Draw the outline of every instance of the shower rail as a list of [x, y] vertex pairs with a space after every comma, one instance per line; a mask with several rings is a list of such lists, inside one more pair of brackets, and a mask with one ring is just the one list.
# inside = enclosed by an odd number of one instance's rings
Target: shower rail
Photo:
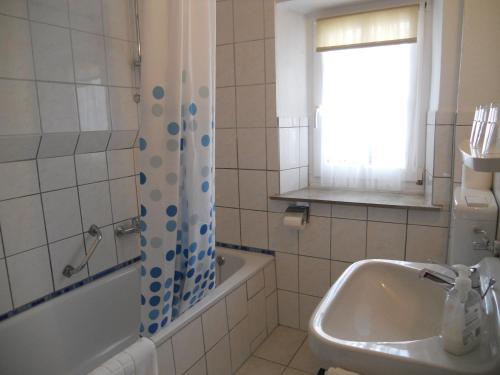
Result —
[[102, 239], [102, 233], [98, 226], [92, 223], [88, 231], [89, 235], [96, 238], [86, 256], [81, 263], [81, 264], [75, 267], [71, 265], [66, 265], [64, 268], [62, 273], [65, 277], [70, 278], [75, 274], [81, 271], [87, 264], [97, 248]]

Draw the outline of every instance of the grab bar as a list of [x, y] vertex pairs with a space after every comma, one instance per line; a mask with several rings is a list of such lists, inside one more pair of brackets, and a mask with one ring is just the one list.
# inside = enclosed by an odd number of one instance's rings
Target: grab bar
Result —
[[131, 219], [131, 223], [122, 225], [116, 227], [115, 231], [115, 235], [118, 237], [129, 234], [135, 233], [139, 233], [140, 231], [140, 225], [139, 218], [135, 217]]
[[75, 274], [81, 271], [87, 264], [94, 253], [98, 245], [102, 239], [102, 233], [100, 229], [94, 224], [92, 224], [89, 229], [88, 232], [92, 237], [96, 237], [96, 240], [95, 240], [83, 261], [76, 268], [71, 265], [66, 265], [62, 273], [65, 277], [70, 278]]

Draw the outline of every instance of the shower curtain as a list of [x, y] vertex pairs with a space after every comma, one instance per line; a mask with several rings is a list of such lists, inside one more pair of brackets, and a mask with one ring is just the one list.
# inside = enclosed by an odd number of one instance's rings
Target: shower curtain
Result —
[[165, 0], [161, 1], [144, 1], [141, 20], [142, 54], [141, 78], [142, 84], [141, 130], [139, 137], [139, 191], [141, 226], [140, 246], [141, 250], [141, 276], [142, 291], [141, 334], [149, 336], [165, 326], [197, 302], [211, 289], [215, 287], [215, 259], [214, 164], [215, 36], [215, 0]]

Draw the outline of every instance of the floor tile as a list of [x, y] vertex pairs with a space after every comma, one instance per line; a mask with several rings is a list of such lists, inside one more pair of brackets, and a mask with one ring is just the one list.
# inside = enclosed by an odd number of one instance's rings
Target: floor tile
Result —
[[245, 363], [238, 371], [235, 375], [280, 375], [284, 371], [285, 367], [275, 363], [255, 357], [250, 357]]
[[281, 326], [278, 326], [257, 350], [254, 354], [258, 357], [285, 365], [289, 363], [306, 337], [306, 333], [299, 330]]
[[303, 371], [307, 373], [316, 374], [320, 368], [326, 368], [330, 367], [328, 363], [317, 358], [310, 350], [308, 341], [306, 340], [302, 345], [297, 353], [296, 353], [289, 366], [295, 369]]
[[302, 371], [297, 370], [292, 368], [287, 368], [283, 374], [284, 375], [317, 375], [315, 374], [309, 374]]

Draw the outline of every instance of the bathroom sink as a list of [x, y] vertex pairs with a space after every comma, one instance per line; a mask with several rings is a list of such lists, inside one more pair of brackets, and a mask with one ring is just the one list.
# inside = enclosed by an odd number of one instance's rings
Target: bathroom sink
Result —
[[[441, 286], [427, 279], [421, 279], [418, 275], [421, 268], [429, 268], [444, 273], [450, 272], [439, 265], [385, 260], [364, 260], [351, 265], [327, 293], [313, 314], [309, 328], [309, 343], [314, 353], [321, 358], [339, 366], [364, 375], [393, 374], [500, 374], [500, 336], [499, 293], [493, 289], [485, 299], [485, 319], [483, 340], [479, 348], [468, 354], [460, 357], [449, 354], [443, 350], [439, 336], [446, 292]], [[500, 261], [495, 258], [486, 258], [479, 265], [482, 285], [491, 277], [500, 280]]]

